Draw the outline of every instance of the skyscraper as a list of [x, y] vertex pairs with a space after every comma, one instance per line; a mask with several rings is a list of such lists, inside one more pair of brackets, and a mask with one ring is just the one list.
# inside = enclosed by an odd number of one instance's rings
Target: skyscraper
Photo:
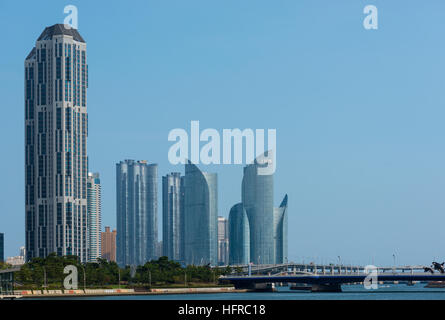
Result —
[[250, 261], [250, 238], [249, 223], [246, 212], [243, 207], [242, 203], [238, 203], [231, 208], [229, 216], [229, 265], [247, 265]]
[[83, 263], [87, 261], [88, 253], [87, 206], [87, 176], [88, 168], [87, 145], [87, 103], [88, 67], [86, 61], [86, 42], [74, 28], [66, 29], [63, 24], [57, 24], [45, 29], [37, 40], [34, 47], [25, 59], [25, 216], [26, 250], [28, 260], [34, 257], [46, 257], [50, 252], [55, 252], [59, 255], [77, 255]]
[[273, 174], [265, 175], [258, 174], [258, 170], [260, 166], [268, 166], [264, 161], [267, 158], [262, 155], [254, 160], [253, 164], [247, 165], [244, 169], [244, 174], [242, 182], [242, 202], [248, 216], [250, 229], [250, 259], [255, 264], [275, 264], [274, 223], [274, 211], [273, 207], [274, 193]]
[[[286, 194], [279, 208], [273, 208], [274, 194], [274, 179], [273, 174], [260, 174], [260, 168], [264, 169], [271, 165], [271, 159], [267, 151], [265, 153], [256, 158], [252, 164], [248, 165], [244, 168], [244, 174], [242, 184], [242, 203], [235, 205], [231, 210], [229, 218], [230, 220], [230, 264], [244, 264], [246, 260], [255, 264], [271, 264], [284, 263], [287, 258], [287, 206], [288, 198]], [[250, 248], [248, 258], [245, 250], [248, 245]], [[246, 239], [248, 233], [249, 239], [247, 246]], [[248, 226], [249, 231], [247, 234], [246, 227]]]
[[163, 217], [163, 239], [162, 243], [163, 247], [163, 255], [172, 260], [180, 261], [184, 261], [184, 190], [184, 177], [181, 177], [180, 173], [172, 173], [163, 177], [162, 181]]
[[101, 257], [109, 261], [112, 261], [116, 262], [116, 229], [111, 232], [110, 231], [110, 227], [105, 227], [105, 232], [101, 232]]
[[117, 196], [117, 261], [120, 266], [131, 265], [142, 265], [152, 259], [156, 258], [156, 247], [158, 239], [157, 230], [157, 164], [152, 164], [148, 165], [146, 161], [126, 160], [117, 164], [116, 168]]
[[20, 252], [19, 256], [23, 258], [24, 261], [26, 257], [26, 249], [23, 245], [21, 248], [20, 246], [19, 252]]
[[87, 183], [87, 203], [88, 221], [88, 225], [89, 243], [88, 241], [89, 254], [88, 261], [94, 262], [101, 257], [101, 235], [100, 237], [101, 229], [101, 186], [100, 182], [99, 173], [89, 173]]
[[228, 263], [229, 238], [228, 235], [228, 219], [222, 216], [218, 217], [218, 264], [221, 265], [227, 265]]
[[189, 160], [185, 167], [185, 198], [184, 202], [185, 206], [185, 262], [188, 264], [200, 265], [207, 264], [216, 265], [218, 260], [217, 237], [217, 175], [214, 173], [208, 173], [202, 172], [194, 165]]
[[0, 262], [4, 262], [5, 261], [4, 256], [4, 234], [2, 233], [0, 233]]
[[288, 197], [286, 194], [278, 208], [274, 208], [274, 231], [275, 253], [276, 254], [275, 263], [278, 264], [287, 263], [288, 245], [287, 209], [287, 205]]

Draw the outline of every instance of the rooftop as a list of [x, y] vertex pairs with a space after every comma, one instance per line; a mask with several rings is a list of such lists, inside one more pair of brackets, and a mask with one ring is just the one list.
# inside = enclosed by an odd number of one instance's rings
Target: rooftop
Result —
[[65, 35], [72, 36], [74, 40], [85, 43], [85, 41], [81, 36], [77, 30], [78, 29], [70, 28], [65, 28], [65, 24], [55, 24], [55, 25], [48, 27], [45, 28], [45, 29], [40, 36], [37, 41], [44, 40], [49, 40], [53, 38], [53, 36], [58, 35]]

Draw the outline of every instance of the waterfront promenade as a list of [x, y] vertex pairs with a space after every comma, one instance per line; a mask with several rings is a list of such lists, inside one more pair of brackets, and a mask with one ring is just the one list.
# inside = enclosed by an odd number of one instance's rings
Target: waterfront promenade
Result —
[[60, 297], [90, 297], [113, 296], [127, 296], [150, 295], [177, 294], [200, 294], [241, 292], [245, 292], [248, 290], [236, 289], [233, 287], [205, 287], [203, 288], [155, 288], [144, 291], [136, 291], [133, 289], [89, 289], [81, 290], [83, 289], [73, 290], [14, 290], [13, 294], [5, 295], [0, 295], [0, 299], [40, 298], [49, 297], [57, 298]]

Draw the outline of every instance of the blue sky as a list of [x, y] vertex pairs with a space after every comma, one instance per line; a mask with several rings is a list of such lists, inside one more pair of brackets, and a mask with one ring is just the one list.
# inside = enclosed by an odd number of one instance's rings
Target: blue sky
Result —
[[[159, 175], [184, 169], [168, 164], [167, 153], [172, 143], [167, 141], [168, 132], [176, 127], [189, 130], [190, 120], [199, 120], [202, 128], [230, 128], [277, 129], [277, 169], [275, 179], [275, 201], [277, 206], [286, 192], [289, 196], [289, 260], [337, 261], [337, 255], [346, 263], [392, 264], [394, 252], [400, 264], [429, 264], [433, 259], [444, 260], [445, 190], [445, 109], [444, 84], [445, 64], [445, 4], [442, 0], [418, 1], [347, 0], [332, 1], [308, 0], [269, 0], [109, 1], [45, 1], [33, 2], [1, 0], [0, 5], [0, 26], [3, 31], [0, 65], [0, 86], [2, 113], [0, 149], [4, 151], [0, 161], [3, 172], [0, 184], [0, 232], [5, 232], [6, 256], [16, 255], [24, 241], [23, 61], [44, 27], [64, 21], [63, 6], [74, 3], [79, 9], [79, 31], [88, 44], [89, 84], [88, 98], [89, 128], [88, 147], [90, 170], [100, 172], [103, 185], [103, 224], [115, 227], [115, 164], [122, 159], [143, 159], [159, 164]], [[219, 215], [227, 216], [231, 206], [241, 199], [242, 165], [200, 167], [219, 174]], [[379, 30], [363, 29], [363, 8], [370, 3], [378, 7], [379, 13]]]

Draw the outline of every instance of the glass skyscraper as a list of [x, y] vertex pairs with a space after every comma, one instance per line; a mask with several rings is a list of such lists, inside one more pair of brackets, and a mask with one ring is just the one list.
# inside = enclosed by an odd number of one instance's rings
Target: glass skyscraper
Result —
[[[242, 184], [242, 202], [232, 207], [229, 216], [229, 230], [230, 242], [229, 258], [230, 264], [245, 264], [251, 262], [255, 264], [271, 264], [284, 263], [287, 258], [287, 204], [288, 198], [286, 194], [279, 208], [273, 208], [274, 194], [274, 178], [273, 174], [261, 174], [260, 169], [264, 169], [271, 165], [271, 160], [266, 151], [264, 154], [256, 158], [252, 164], [248, 165], [244, 168], [244, 174]], [[267, 172], [266, 169], [261, 172]]]
[[4, 234], [2, 233], [0, 233], [0, 262], [4, 262], [5, 261], [4, 256]]
[[171, 260], [184, 261], [184, 246], [185, 242], [184, 237], [185, 230], [184, 215], [184, 194], [185, 190], [184, 186], [185, 180], [179, 173], [172, 173], [162, 177], [163, 225], [163, 242], [162, 240], [163, 255], [168, 257]]
[[89, 254], [88, 261], [92, 262], [96, 262], [101, 256], [101, 188], [99, 173], [89, 173], [87, 181], [87, 201], [88, 223], [88, 234], [89, 240], [88, 244], [89, 250]]
[[288, 229], [287, 206], [288, 196], [286, 195], [278, 208], [274, 208], [274, 231], [275, 253], [276, 254], [275, 263], [278, 264], [287, 263], [288, 245]]
[[265, 175], [258, 174], [258, 170], [260, 166], [267, 166], [268, 164], [264, 162], [267, 158], [263, 155], [254, 160], [253, 164], [247, 165], [244, 169], [244, 174], [242, 182], [242, 202], [248, 216], [250, 229], [250, 260], [255, 264], [275, 264], [274, 224], [274, 210], [273, 206], [274, 196], [274, 178], [273, 174]]
[[187, 264], [200, 265], [206, 264], [217, 265], [218, 256], [217, 239], [217, 205], [217, 174], [201, 172], [195, 165], [189, 161], [185, 166], [185, 261]]
[[117, 164], [116, 168], [117, 224], [117, 263], [122, 266], [129, 265], [143, 265], [148, 261], [156, 258], [157, 232], [157, 164], [149, 164], [145, 161], [126, 160]]
[[25, 81], [24, 85], [25, 97], [24, 127], [25, 143], [25, 228], [27, 260], [36, 257], [45, 257], [50, 253], [55, 252], [59, 255], [77, 255], [83, 263], [87, 261], [88, 253], [87, 208], [87, 177], [88, 171], [87, 138], [88, 133], [87, 100], [88, 74], [86, 43], [76, 29], [66, 29], [63, 24], [57, 24], [45, 29], [37, 40], [34, 47], [25, 59]]
[[229, 265], [247, 265], [250, 261], [250, 238], [249, 223], [246, 212], [243, 207], [242, 203], [238, 203], [231, 208], [228, 221], [229, 225]]

